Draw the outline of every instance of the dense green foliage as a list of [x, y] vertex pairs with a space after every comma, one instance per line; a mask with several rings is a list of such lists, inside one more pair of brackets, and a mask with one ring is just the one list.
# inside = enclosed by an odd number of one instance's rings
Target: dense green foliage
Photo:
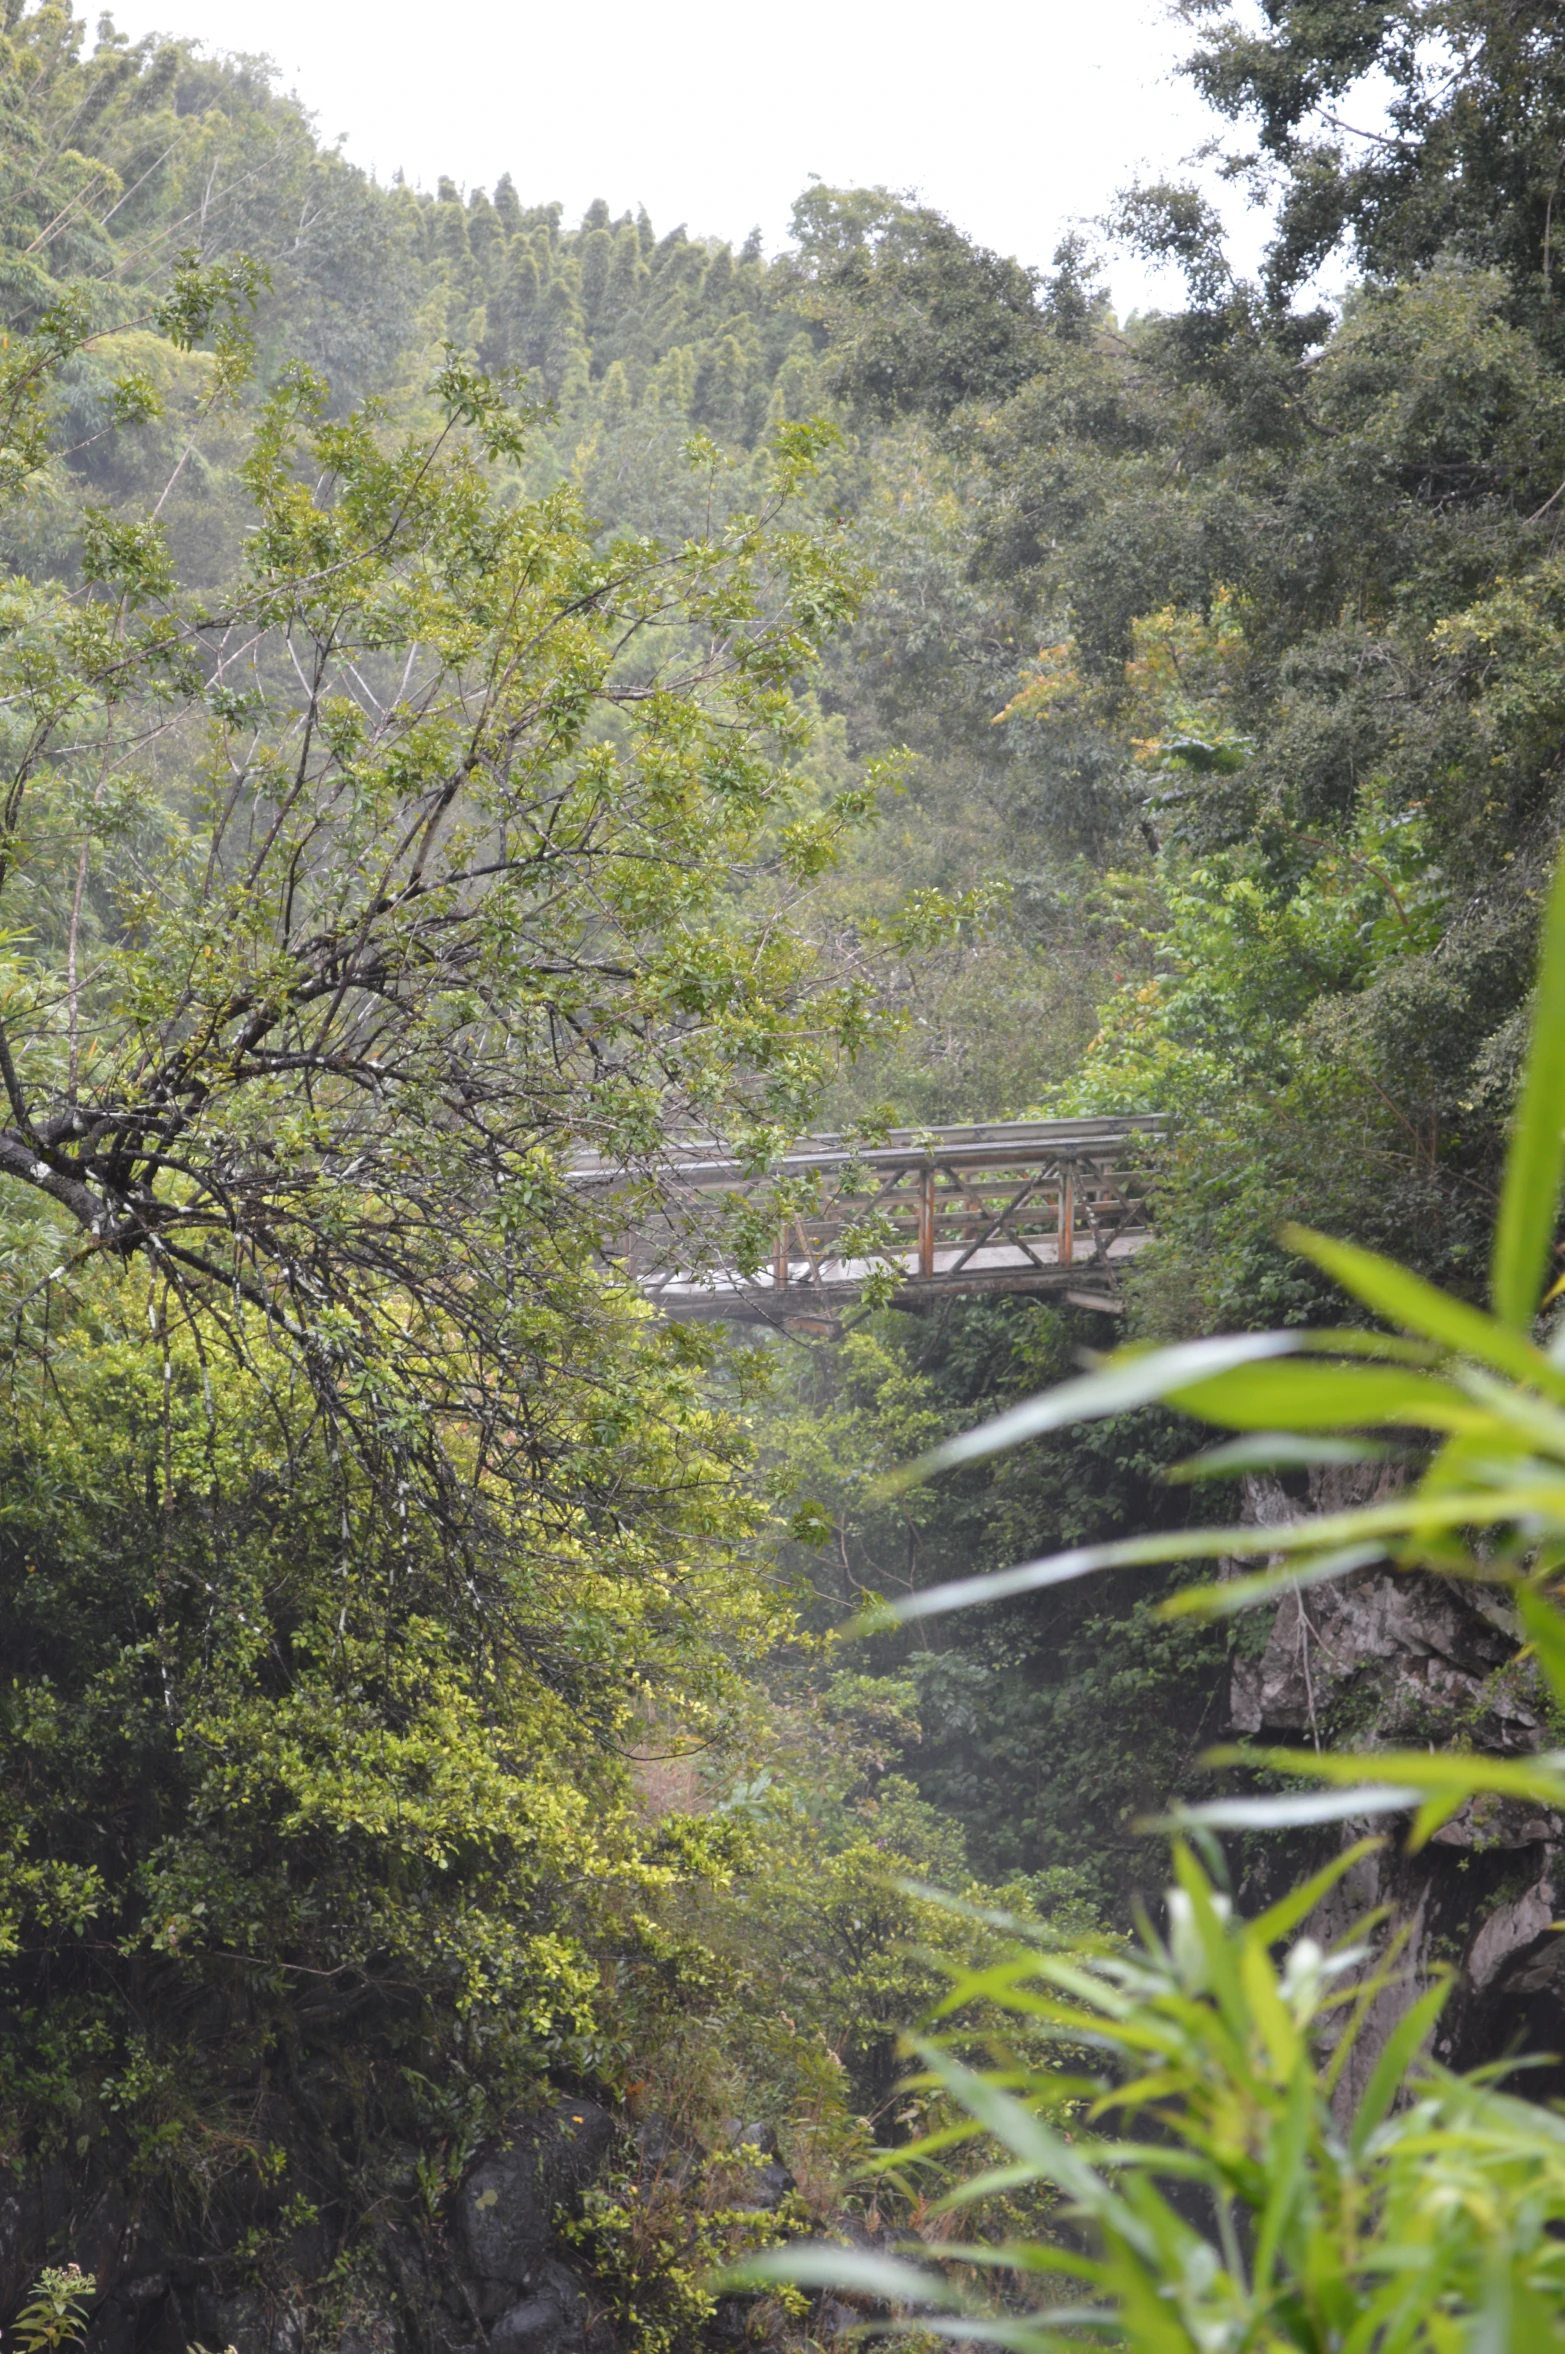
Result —
[[[1369, 2354], [1558, 2346], [1565, 2334], [1559, 2229], [1565, 2194], [1560, 2116], [1494, 2086], [1419, 2064], [1416, 2053], [1450, 1989], [1441, 1983], [1413, 2007], [1345, 2119], [1334, 2102], [1375, 1992], [1395, 1982], [1393, 1969], [1365, 1974], [1363, 1946], [1324, 1951], [1298, 1924], [1371, 1844], [1358, 1843], [1274, 1908], [1243, 1922], [1184, 1845], [1176, 1844], [1165, 1937], [1145, 1926], [1139, 1951], [1051, 1953], [1025, 1943], [985, 1972], [959, 1971], [920, 2050], [927, 2087], [943, 2092], [996, 2163], [941, 2202], [942, 2232], [902, 2258], [821, 2247], [759, 2260], [743, 2277], [855, 2289], [904, 2319], [905, 2335], [993, 2343], [1036, 2354], [1105, 2341], [1146, 2354], [1206, 2354], [1211, 2347]], [[1057, 2066], [973, 2071], [937, 2032], [952, 2014], [978, 2002], [1002, 2008], [1019, 2031], [1092, 2047], [1099, 2071], [1070, 2077]], [[999, 2241], [963, 2229], [986, 2196], [1045, 2184], [1061, 2201], [1052, 2234]], [[943, 2155], [950, 2128], [898, 2163]]]
[[[573, 1182], [572, 1157], [594, 1148], [656, 1191], [663, 1139], [697, 1125], [761, 1157], [798, 1129], [840, 1059], [895, 1021], [875, 974], [896, 953], [899, 883], [858, 930], [821, 889], [882, 790], [807, 690], [864, 581], [831, 510], [834, 430], [808, 423], [811, 335], [785, 299], [799, 273], [618, 225], [492, 208], [375, 189], [329, 157], [256, 77], [157, 43], [130, 50], [48, 8], [14, 16], [3, 59], [22, 179], [11, 192], [3, 849], [4, 1262], [10, 1298], [3, 1520], [3, 2135], [18, 2174], [60, 2162], [230, 2246], [264, 2285], [315, 2273], [320, 2327], [349, 2311], [394, 2230], [428, 2224], [477, 2137], [547, 2073], [654, 2104], [698, 2140], [737, 2110], [779, 2130], [817, 2213], [895, 2096], [894, 2024], [931, 1993], [927, 1908], [887, 1887], [888, 1872], [969, 1885], [961, 1833], [891, 1768], [916, 1727], [910, 1687], [835, 1685], [808, 1641], [758, 1679], [796, 1631], [744, 1483], [745, 1417], [710, 1402], [702, 1347], [648, 1319], [614, 1264], [627, 1208]], [[595, 2260], [652, 2346], [710, 2312], [678, 2210], [649, 2237], [599, 2212]], [[673, 1813], [648, 1757], [670, 1743], [685, 1765]], [[1073, 1876], [1011, 1899], [1083, 1910]], [[929, 940], [949, 911], [926, 889], [915, 926]], [[205, 246], [185, 249], [198, 174]]]
[[[179, 2214], [264, 2226], [251, 2258], [319, 2226], [318, 2265], [351, 2260], [392, 2142], [422, 2144], [433, 2172], [396, 2196], [439, 2202], [443, 2165], [548, 2069], [614, 2086], [672, 2064], [666, 2014], [709, 2000], [711, 2053], [801, 1942], [728, 1966], [681, 1916], [770, 1857], [761, 1833], [679, 1843], [646, 1821], [630, 1760], [663, 1723], [738, 1768], [756, 1731], [755, 1666], [788, 1624], [755, 1552], [741, 1427], [702, 1399], [699, 1357], [624, 1294], [599, 1198], [570, 1181], [584, 1146], [654, 1171], [670, 1126], [787, 1135], [870, 1012], [864, 987], [789, 910], [875, 792], [812, 765], [800, 679], [856, 589], [836, 532], [800, 507], [825, 434], [780, 417], [739, 492], [713, 497], [714, 446], [669, 453], [703, 522], [681, 543], [598, 531], [572, 484], [532, 485], [528, 387], [487, 378], [448, 341], [365, 343], [386, 398], [351, 408], [304, 363], [310, 262], [271, 236], [312, 175], [328, 212], [401, 205], [333, 165], [253, 80], [156, 45], [80, 58], [81, 28], [49, 8], [10, 23], [3, 62], [19, 143], [55, 171], [5, 215], [16, 268], [4, 376], [10, 471], [1, 883], [11, 909], [0, 998], [8, 1408], [3, 1526], [4, 2137], [19, 2169], [62, 2154]], [[708, 2065], [698, 2115], [793, 2098], [839, 2134], [856, 2086], [835, 2055], [886, 2034], [824, 1962], [822, 2001], [766, 2058]], [[921, 1868], [917, 1805], [877, 1845], [848, 1731], [804, 1786], [832, 1790], [831, 1856], [874, 1846]], [[215, 251], [169, 261], [198, 164]], [[53, 234], [76, 198], [102, 222], [95, 243]], [[327, 240], [348, 308], [369, 291]]]
[[[1229, 165], [1282, 197], [1260, 284], [1237, 280], [1200, 196], [1169, 185], [1128, 196], [1120, 230], [1187, 273], [1179, 312], [1118, 322], [1079, 235], [1034, 273], [891, 192], [811, 188], [783, 256], [480, 189], [379, 187], [327, 150], [257, 68], [84, 26], [52, 0], [4, 12], [0, 513], [0, 1256], [7, 1310], [0, 1705], [1, 2139], [19, 2170], [53, 2156], [252, 2235], [253, 2265], [336, 2267], [324, 2328], [395, 2217], [435, 2217], [477, 2134], [550, 2071], [708, 2138], [738, 2113], [781, 2133], [800, 2187], [775, 2233], [827, 2215], [873, 2138], [943, 2137], [948, 2184], [973, 2077], [899, 2091], [895, 2031], [937, 1992], [935, 1882], [963, 1896], [965, 1990], [1013, 2007], [1042, 2105], [1078, 2096], [1045, 2064], [1034, 1981], [996, 1975], [997, 1907], [1074, 1929], [1154, 1894], [1136, 1821], [1202, 1783], [1225, 1707], [1231, 1621], [1193, 1603], [1175, 1377], [1134, 1376], [1101, 1419], [893, 1493], [879, 1475], [1065, 1375], [1103, 1321], [1070, 1305], [981, 1300], [748, 1348], [657, 1325], [622, 1285], [624, 1220], [656, 1199], [671, 1135], [728, 1134], [758, 1167], [801, 1128], [1135, 1108], [1175, 1114], [1156, 1243], [1127, 1286], [1131, 1326], [1150, 1339], [1309, 1324], [1350, 1261], [1278, 1245], [1287, 1215], [1393, 1254], [1467, 1304], [1481, 1289], [1524, 1035], [1539, 902], [1561, 832], [1559, 42], [1544, 13], [1459, 0], [1239, 11], [1192, 4], [1197, 83], [1259, 142]], [[579, 2226], [631, 2343], [674, 2354], [714, 2318], [702, 2267], [742, 2242], [717, 2169], [701, 2210], [612, 2172]], [[1290, 2059], [1224, 2050], [1256, 2136], [1298, 2129], [1339, 2279], [1379, 2278], [1326, 2124], [1297, 1973]], [[1276, 2019], [1264, 1938], [1211, 1915], [1204, 1948], [1098, 1964], [1091, 1999], [1179, 2025], [1192, 2083], [1215, 2016], [1196, 1977], [1243, 1949], [1248, 2027]], [[1153, 2207], [1127, 2264], [1187, 2263], [1196, 2338], [1275, 2327], [1191, 2224]], [[1476, 2097], [1446, 2084], [1374, 2145], [1385, 2198], [1430, 2217], [1417, 2151], [1467, 2164]], [[1016, 1583], [991, 1612], [926, 1615], [929, 1588], [1076, 1547], [1111, 1574]], [[1033, 2229], [1061, 2188], [1056, 2147], [980, 2197], [975, 2230]], [[1527, 1323], [1551, 1237], [1510, 1213], [1502, 1315]], [[871, 1595], [906, 1604], [845, 1672], [836, 1630]], [[1525, 2299], [1552, 2246], [1543, 2204], [1506, 2259]], [[1391, 93], [1387, 137], [1346, 131], [1371, 68]], [[584, 1151], [635, 1170], [630, 1204], [578, 1182]], [[1295, 1370], [1231, 1377], [1280, 1422]], [[1391, 1359], [1330, 1423], [1379, 1419]], [[1356, 273], [1337, 312], [1311, 291], [1322, 263]], [[1476, 2225], [1441, 2293], [1471, 2301]], [[1482, 1361], [1473, 1325], [1433, 1338]]]
[[[993, 2003], [1058, 2043], [1081, 2038], [1101, 2063], [1088, 2078], [1028, 2066], [1015, 2049], [975, 2073], [943, 2042], [923, 2045], [929, 2078], [965, 2115], [967, 2136], [999, 2150], [995, 2170], [957, 2184], [941, 2208], [962, 2215], [1002, 2186], [1046, 2182], [1090, 2239], [949, 2240], [935, 2252], [1009, 2276], [1013, 2290], [999, 2342], [1051, 2354], [1085, 2325], [1142, 2354], [1261, 2345], [1309, 2354], [1556, 2346], [1565, 2341], [1560, 2117], [1496, 2090], [1517, 2054], [1465, 2079], [1435, 2068], [1424, 2048], [1453, 1989], [1449, 1971], [1417, 1993], [1407, 1923], [1359, 1920], [1327, 1950], [1309, 1930], [1326, 1896], [1377, 1843], [1363, 1838], [1248, 1922], [1178, 1838], [1163, 1937], [1143, 1922], [1140, 1953], [1016, 1951], [988, 1970], [958, 1968], [936, 2020]], [[1546, 914], [1530, 1041], [1493, 1240], [1489, 1313], [1364, 1248], [1292, 1228], [1283, 1239], [1382, 1322], [1368, 1329], [1274, 1332], [1109, 1356], [1099, 1369], [932, 1451], [928, 1470], [995, 1452], [1033, 1434], [1158, 1398], [1237, 1437], [1192, 1460], [1193, 1476], [1227, 1477], [1239, 1452], [1249, 1463], [1404, 1459], [1406, 1482], [1372, 1504], [1270, 1527], [1218, 1526], [1089, 1546], [907, 1599], [896, 1615], [918, 1619], [1132, 1563], [1184, 1559], [1266, 1565], [1165, 1599], [1163, 1616], [1229, 1618], [1287, 1590], [1297, 1596], [1380, 1561], [1492, 1588], [1511, 1607], [1557, 1711], [1565, 1704], [1565, 1318], [1534, 1334], [1562, 1286], [1552, 1282], [1565, 1156], [1565, 860]], [[1325, 1755], [1316, 1751], [1233, 1752], [1233, 1761], [1329, 1785], [1325, 1794], [1227, 1798], [1176, 1812], [1227, 1876], [1214, 1830], [1411, 1816], [1409, 1845], [1420, 1848], [1465, 1807], [1509, 1799], [1554, 1809], [1565, 1802], [1565, 1755], [1495, 1757], [1420, 1749]], [[766, 2257], [746, 2278], [830, 2282], [959, 2319], [944, 2334], [984, 2322], [986, 2302], [904, 2263], [823, 2249]], [[1359, 2089], [1350, 2068], [1379, 1995], [1399, 1986], [1405, 1998]], [[1086, 2139], [1061, 2125], [1123, 2116], [1132, 2139]], [[898, 2164], [943, 2155], [951, 2135], [945, 2120]], [[1095, 2293], [1086, 2307], [1049, 2294], [1062, 2279]]]

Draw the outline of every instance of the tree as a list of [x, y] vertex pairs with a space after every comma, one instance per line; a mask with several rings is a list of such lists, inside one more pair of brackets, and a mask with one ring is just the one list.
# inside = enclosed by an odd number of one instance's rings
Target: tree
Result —
[[[1188, 0], [1182, 13], [1206, 32], [1186, 69], [1207, 101], [1231, 119], [1254, 122], [1260, 155], [1234, 159], [1235, 171], [1252, 164], [1258, 185], [1280, 177], [1283, 197], [1265, 272], [1272, 300], [1282, 303], [1348, 238], [1362, 267], [1379, 278], [1405, 277], [1447, 253], [1505, 273], [1519, 317], [1546, 318], [1554, 311], [1561, 259], [1559, 209], [1565, 140], [1565, 71], [1554, 10], [1496, 0], [1339, 0], [1270, 6], [1259, 29], [1239, 19], [1223, 0]], [[1373, 120], [1378, 96], [1384, 91], [1382, 127]]]
[[528, 1420], [515, 1392], [533, 1306], [606, 1239], [568, 1165], [584, 1147], [647, 1170], [670, 1129], [731, 1134], [746, 1151], [799, 1124], [830, 1047], [864, 1018], [858, 993], [819, 986], [805, 940], [778, 924], [774, 884], [810, 868], [869, 803], [862, 793], [790, 830], [790, 757], [804, 741], [789, 684], [852, 601], [852, 574], [828, 539], [782, 524], [820, 437], [786, 430], [766, 506], [679, 554], [645, 542], [595, 546], [569, 493], [535, 505], [503, 495], [493, 476], [522, 450], [524, 426], [496, 389], [452, 358], [436, 387], [447, 420], [430, 443], [388, 433], [371, 413], [327, 423], [323, 387], [295, 371], [265, 407], [241, 475], [255, 510], [243, 577], [217, 606], [181, 595], [156, 520], [88, 511], [83, 589], [73, 595], [12, 589], [5, 686], [13, 719], [0, 852], [0, 892], [25, 893], [31, 921], [9, 944], [0, 1061], [9, 1109], [0, 1172], [47, 1208], [39, 1249], [64, 1255], [57, 1283], [96, 1263], [150, 1262], [175, 1306], [248, 1352], [256, 1330], [307, 1372], [333, 1416], [371, 1443], [352, 1385], [402, 1397], [427, 1431], [448, 1414], [495, 1436]]
[[885, 421], [910, 409], [941, 419], [966, 400], [1002, 400], [1021, 386], [1038, 366], [1040, 322], [1035, 275], [1014, 261], [973, 245], [932, 208], [916, 207], [886, 191], [815, 187], [795, 205], [793, 228], [812, 281], [811, 310], [833, 329], [832, 381], [843, 397], [868, 416]]

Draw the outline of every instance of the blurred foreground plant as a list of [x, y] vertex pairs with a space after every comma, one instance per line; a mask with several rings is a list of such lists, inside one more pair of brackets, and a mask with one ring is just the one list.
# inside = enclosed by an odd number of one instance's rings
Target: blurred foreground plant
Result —
[[[823, 2248], [772, 2258], [750, 2276], [837, 2285], [918, 2310], [920, 2330], [990, 2342], [1040, 2351], [1094, 2334], [1154, 2354], [1297, 2348], [1312, 2354], [1481, 2354], [1565, 2344], [1565, 2120], [1495, 2090], [1492, 2071], [1457, 2078], [1421, 2056], [1448, 1989], [1434, 1985], [1404, 2013], [1349, 2119], [1332, 2102], [1360, 2027], [1398, 1958], [1394, 1936], [1376, 1961], [1362, 1941], [1328, 1954], [1301, 1929], [1320, 1898], [1365, 1848], [1358, 1844], [1256, 1921], [1241, 1923], [1180, 1839], [1165, 1942], [1147, 1927], [1137, 1956], [1047, 1954], [1024, 1944], [995, 1970], [956, 1975], [943, 2014], [982, 1998], [1104, 2054], [1102, 2080], [961, 2068], [936, 2040], [918, 2048], [964, 2120], [896, 2162], [981, 2134], [1000, 2146], [1000, 2162], [947, 2196], [948, 2211], [1030, 2182], [1061, 2194], [1062, 2239], [921, 2251], [1002, 2270], [1010, 2293], [998, 2314], [943, 2277], [882, 2257]], [[1285, 1238], [1381, 1320], [1379, 1327], [1232, 1336], [1112, 1356], [1093, 1371], [936, 1450], [902, 1478], [915, 1479], [1074, 1422], [1161, 1400], [1236, 1435], [1182, 1467], [1189, 1479], [1330, 1462], [1404, 1463], [1408, 1484], [1363, 1507], [1266, 1527], [1218, 1526], [1081, 1548], [911, 1597], [889, 1616], [923, 1617], [1131, 1564], [1270, 1556], [1264, 1569], [1176, 1593], [1163, 1610], [1219, 1617], [1379, 1563], [1501, 1587], [1555, 1704], [1565, 1708], [1565, 1326], [1540, 1341], [1565, 1155], [1565, 866], [1545, 915], [1531, 1038], [1494, 1241], [1489, 1312], [1436, 1289], [1387, 1258], [1295, 1228]], [[1494, 1794], [1565, 1808], [1565, 1752], [1499, 1759], [1462, 1751], [1323, 1754], [1272, 1749], [1218, 1755], [1329, 1786], [1176, 1810], [1173, 1827], [1204, 1839], [1213, 1831], [1410, 1814], [1415, 1848], [1471, 1799]], [[1086, 2101], [1091, 2125], [1116, 2115], [1135, 2139], [1074, 2141], [1050, 2117], [1066, 2100]], [[1062, 2279], [1080, 2284], [1092, 2302], [1023, 2310]]]
[[[1253, 1922], [1239, 1922], [1188, 1846], [1176, 1842], [1166, 1940], [1146, 1925], [1137, 1951], [1059, 1954], [1025, 1942], [992, 1969], [956, 1974], [939, 2019], [982, 2000], [1029, 2029], [1102, 2054], [1102, 2076], [964, 2067], [938, 2037], [918, 2043], [926, 2084], [943, 2091], [960, 2121], [884, 2161], [902, 2173], [981, 2136], [997, 2149], [993, 2165], [964, 2179], [934, 2210], [958, 2219], [951, 2238], [918, 2247], [919, 2263], [837, 2247], [778, 2252], [750, 2267], [744, 2279], [835, 2286], [901, 2311], [920, 2332], [1039, 2353], [1102, 2338], [1152, 2354], [1392, 2354], [1492, 2354], [1565, 2342], [1565, 2119], [1497, 2090], [1487, 2076], [1456, 2077], [1417, 2057], [1450, 1988], [1443, 1980], [1411, 2006], [1383, 2048], [1351, 2113], [1340, 2098], [1347, 2064], [1372, 2004], [1397, 1969], [1396, 1939], [1373, 1969], [1358, 1938], [1327, 1953], [1299, 1928], [1312, 1907], [1373, 1842], [1360, 1841]], [[1059, 2237], [991, 2243], [963, 2236], [962, 2212], [1027, 2186], [1049, 2186], [1061, 2197]]]

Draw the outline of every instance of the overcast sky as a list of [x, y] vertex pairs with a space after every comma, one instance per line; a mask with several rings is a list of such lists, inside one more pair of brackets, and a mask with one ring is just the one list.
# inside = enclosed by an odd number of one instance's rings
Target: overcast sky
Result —
[[[737, 240], [758, 224], [770, 251], [785, 242], [790, 202], [809, 178], [914, 189], [978, 239], [1031, 262], [1046, 264], [1063, 225], [1098, 212], [1142, 168], [1168, 171], [1216, 128], [1173, 68], [1190, 35], [1168, 21], [1163, 0], [987, 0], [982, 8], [863, 0], [795, 0], [786, 8], [686, 0], [673, 7], [603, 0], [587, 9], [509, 0], [122, 0], [113, 13], [122, 31], [193, 35], [211, 49], [265, 52], [347, 155], [385, 179], [398, 170], [428, 188], [445, 172], [465, 187], [511, 173], [524, 203], [560, 198], [571, 222], [600, 194], [615, 212], [644, 203], [660, 232], [676, 223]], [[1160, 291], [1138, 263], [1118, 256], [1109, 272], [1121, 311]]]

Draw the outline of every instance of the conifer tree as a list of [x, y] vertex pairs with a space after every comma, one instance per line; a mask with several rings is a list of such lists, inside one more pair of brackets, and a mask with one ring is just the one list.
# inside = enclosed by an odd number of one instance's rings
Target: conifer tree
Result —
[[523, 223], [522, 211], [511, 175], [507, 173], [501, 177], [494, 191], [493, 204], [506, 239], [510, 240], [521, 230]]
[[642, 300], [649, 281], [649, 275], [641, 257], [641, 240], [634, 225], [624, 224], [615, 235], [604, 299], [606, 317], [616, 321]]
[[486, 263], [497, 248], [503, 245], [504, 231], [498, 213], [483, 188], [475, 188], [469, 199], [467, 211], [467, 230], [469, 249], [480, 264]]
[[586, 385], [589, 375], [589, 348], [579, 289], [579, 276], [574, 260], [569, 259], [548, 288], [539, 307], [537, 332], [530, 345], [529, 360], [540, 368], [549, 397], [558, 401], [566, 399], [571, 389]]
[[583, 307], [587, 321], [596, 326], [602, 312], [614, 251], [614, 241], [606, 227], [594, 227], [583, 235], [578, 243], [577, 258], [581, 281]]
[[498, 283], [486, 306], [486, 333], [480, 353], [485, 366], [493, 371], [528, 364], [526, 354], [540, 295], [537, 261], [527, 240], [518, 236], [511, 241], [498, 275]]

